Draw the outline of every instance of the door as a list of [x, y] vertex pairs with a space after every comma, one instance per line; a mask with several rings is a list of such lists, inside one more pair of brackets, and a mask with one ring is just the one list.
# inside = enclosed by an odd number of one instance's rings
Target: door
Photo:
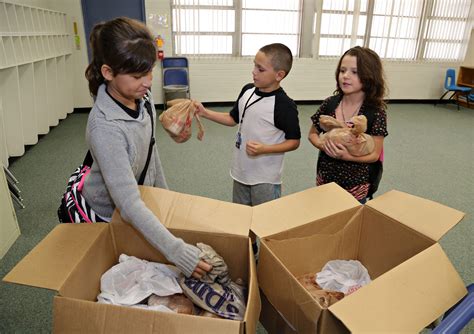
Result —
[[99, 0], [101, 1], [93, 0], [81, 0], [87, 44], [87, 46], [89, 61], [91, 58], [91, 52], [89, 42], [90, 33], [95, 24], [115, 18], [120, 16], [124, 16], [145, 22], [145, 7], [144, 0]]

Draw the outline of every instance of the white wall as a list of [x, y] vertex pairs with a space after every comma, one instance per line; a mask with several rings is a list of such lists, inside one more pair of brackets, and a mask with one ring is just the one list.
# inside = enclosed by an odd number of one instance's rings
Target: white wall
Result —
[[474, 67], [474, 27], [471, 31], [470, 40], [468, 48], [466, 54], [465, 60], [463, 64], [463, 66]]
[[[74, 94], [74, 104], [75, 108], [86, 107], [92, 106], [93, 101], [89, 94], [87, 81], [85, 78], [85, 70], [88, 64], [87, 46], [88, 40], [85, 35], [85, 32], [82, 13], [81, 0], [43, 0], [47, 3], [47, 7], [67, 14], [69, 19], [69, 26], [68, 28], [71, 35], [71, 43], [74, 43], [72, 54], [74, 66], [73, 70], [74, 76], [70, 79], [73, 80]], [[74, 30], [73, 25], [76, 21], [78, 33], [80, 40], [80, 48], [76, 50], [76, 46], [74, 42]]]
[[[190, 60], [190, 76], [192, 97], [203, 102], [213, 102], [234, 101], [244, 83], [251, 82], [252, 59], [241, 59], [198, 58]], [[442, 63], [390, 62], [386, 61], [385, 66], [390, 94], [389, 99], [437, 99], [443, 93], [443, 84], [446, 68], [451, 67], [458, 68], [462, 63]], [[292, 71], [282, 83], [289, 96], [296, 100], [321, 100], [331, 94], [335, 86], [334, 73], [337, 60], [320, 60], [306, 58], [295, 59]], [[86, 36], [85, 38], [80, 0], [20, 0], [16, 2], [31, 4], [40, 3], [48, 8], [67, 13], [71, 20], [77, 22], [81, 44], [81, 50], [73, 49], [74, 65], [74, 95], [74, 107], [88, 107], [92, 106], [92, 100], [88, 94], [87, 83], [84, 77], [84, 73], [87, 63]], [[145, 0], [147, 15], [154, 14], [167, 15], [171, 21], [170, 0]], [[171, 28], [155, 27], [151, 26], [153, 33], [163, 35], [165, 40], [164, 50], [166, 55], [171, 56]], [[155, 70], [153, 91], [156, 104], [162, 102], [161, 83], [161, 70], [158, 64]], [[470, 45], [468, 51], [470, 58], [463, 63], [473, 66], [473, 38], [471, 33]], [[72, 21], [69, 28], [73, 35]]]

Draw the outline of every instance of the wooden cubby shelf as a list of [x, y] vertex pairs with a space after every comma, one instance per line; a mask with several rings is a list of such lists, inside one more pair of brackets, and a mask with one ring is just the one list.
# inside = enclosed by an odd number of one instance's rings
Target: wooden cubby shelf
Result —
[[50, 127], [58, 124], [60, 119], [64, 119], [67, 115], [73, 111], [73, 87], [68, 77], [72, 75], [72, 38], [68, 30], [68, 18], [66, 14], [52, 10], [0, 0], [0, 161], [3, 165], [8, 166], [8, 158], [23, 155], [25, 151], [25, 145], [32, 145], [38, 142], [38, 135], [48, 133]]
[[[471, 94], [474, 94], [474, 67], [471, 67], [461, 66], [459, 70], [459, 72], [457, 80], [457, 85], [460, 86], [470, 87], [471, 89]], [[460, 105], [474, 109], [474, 101], [469, 101], [469, 106], [468, 104], [466, 99], [467, 99], [466, 95], [458, 94], [458, 101]]]

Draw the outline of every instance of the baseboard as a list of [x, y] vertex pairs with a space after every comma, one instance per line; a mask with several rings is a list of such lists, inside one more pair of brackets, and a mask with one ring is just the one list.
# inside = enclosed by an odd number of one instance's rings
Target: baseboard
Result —
[[[385, 103], [392, 104], [443, 104], [450, 102], [450, 100], [444, 100], [440, 102], [439, 101], [438, 99], [390, 99], [385, 101], [387, 102]], [[301, 105], [314, 104], [320, 104], [324, 101], [322, 100], [310, 100], [298, 101], [297, 99], [296, 103]]]
[[445, 100], [439, 101], [439, 99], [392, 99], [387, 101], [388, 104], [445, 104], [451, 102], [453, 101], [451, 100]]
[[[392, 99], [385, 101], [389, 104], [436, 104], [434, 103], [440, 104], [449, 103], [451, 100], [444, 100], [440, 102], [438, 99]], [[321, 104], [324, 100], [294, 100], [299, 105], [306, 105]], [[235, 102], [205, 102], [205, 106], [233, 106]]]
[[[440, 101], [437, 99], [391, 99], [386, 102], [389, 104], [444, 104], [451, 103], [455, 100], [448, 100], [448, 99]], [[204, 102], [205, 106], [210, 108], [215, 107], [232, 107], [235, 102], [224, 101], [226, 102]], [[324, 100], [296, 100], [295, 102], [299, 105], [317, 105], [321, 104]], [[91, 109], [90, 107], [88, 108], [74, 108], [74, 113], [89, 113]], [[160, 104], [155, 104], [156, 110], [164, 110], [164, 104], [162, 103]]]
[[91, 107], [82, 107], [80, 108], [74, 108], [73, 111], [75, 113], [89, 113], [91, 109]]

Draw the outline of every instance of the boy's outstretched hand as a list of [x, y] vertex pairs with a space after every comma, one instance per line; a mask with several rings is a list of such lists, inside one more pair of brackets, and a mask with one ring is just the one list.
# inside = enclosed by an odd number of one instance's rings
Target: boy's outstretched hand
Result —
[[196, 113], [200, 116], [206, 117], [207, 113], [206, 109], [202, 104], [201, 102], [194, 100], [193, 101], [194, 105], [196, 109]]
[[201, 102], [194, 100], [193, 101], [194, 105], [196, 109], [196, 115], [205, 118], [223, 125], [230, 126], [234, 126], [237, 124], [234, 120], [230, 115], [229, 113], [225, 113], [214, 111], [211, 110], [204, 107]]
[[193, 277], [197, 279], [201, 279], [206, 273], [212, 270], [212, 266], [204, 261], [201, 260], [193, 271], [192, 276]]

